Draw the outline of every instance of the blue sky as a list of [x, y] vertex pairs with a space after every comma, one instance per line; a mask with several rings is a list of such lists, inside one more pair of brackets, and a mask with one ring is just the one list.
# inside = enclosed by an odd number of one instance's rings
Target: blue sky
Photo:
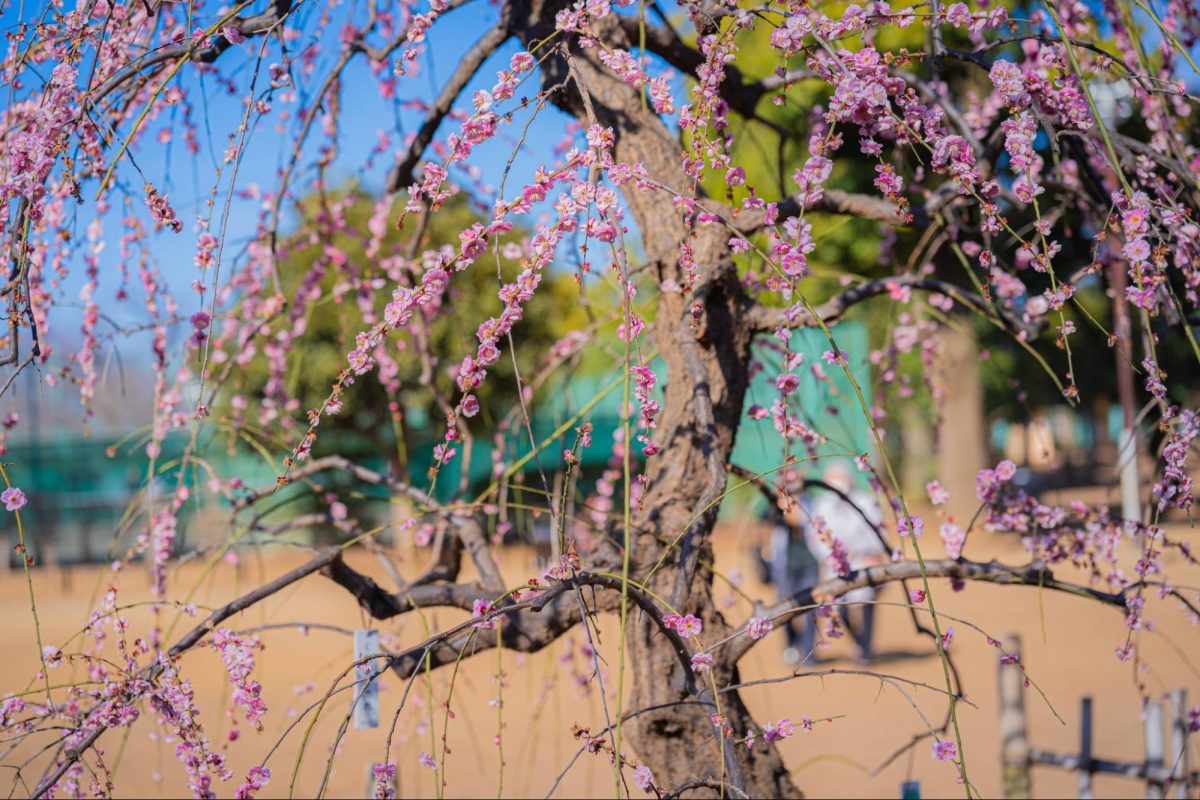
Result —
[[[100, 297], [113, 317], [122, 322], [145, 321], [140, 285], [129, 286], [131, 299], [122, 304], [110, 303], [119, 285], [118, 272], [121, 194], [129, 193], [137, 210], [143, 210], [142, 175], [169, 196], [185, 228], [181, 234], [161, 233], [152, 237], [151, 248], [167, 281], [185, 311], [200, 301], [189, 285], [199, 275], [192, 263], [196, 238], [195, 220], [213, 189], [216, 166], [242, 116], [241, 101], [251, 84], [259, 40], [251, 40], [220, 57], [220, 72], [238, 86], [238, 95], [232, 96], [211, 77], [187, 65], [176, 80], [187, 89], [199, 121], [200, 154], [193, 158], [183, 145], [178, 107], [147, 123], [140, 138], [116, 169], [116, 184], [107, 194], [114, 207], [106, 227], [107, 247], [101, 255]], [[465, 50], [496, 22], [497, 8], [488, 0], [479, 0], [449, 13], [431, 31], [416, 70], [401, 79], [394, 102], [380, 98], [378, 76], [372, 75], [366, 57], [357, 57], [344, 72], [338, 144], [339, 154], [330, 171], [332, 184], [358, 180], [370, 191], [380, 191], [405, 134], [417, 130], [425, 112], [404, 107], [406, 101], [429, 98], [457, 66]], [[252, 127], [237, 175], [237, 190], [254, 185], [270, 191], [278, 184], [278, 172], [289, 158], [300, 122], [293, 118], [278, 132], [275, 113]], [[550, 147], [562, 138], [568, 118], [548, 106], [529, 127], [524, 148], [515, 161], [505, 194], [512, 195], [537, 165], [554, 159]], [[518, 112], [512, 125], [503, 127], [498, 137], [478, 147], [468, 162], [480, 169], [483, 183], [496, 187], [529, 112]], [[229, 217], [226, 262], [254, 232], [259, 202], [234, 196]], [[318, 16], [327, 5], [303, 2], [291, 18], [291, 25], [303, 34], [289, 45], [293, 56], [340, 26], [339, 21], [317, 31]], [[310, 76], [297, 79], [301, 103], [272, 102], [274, 109], [308, 107], [308, 99], [329, 72], [341, 48], [327, 43]], [[471, 91], [493, 86], [496, 74], [520, 48], [514, 40], [503, 46], [479, 71], [457, 107], [469, 107]], [[316, 123], [290, 187], [299, 195], [311, 186], [314, 155], [328, 140]], [[93, 214], [97, 181], [83, 189], [86, 204], [79, 209], [74, 225], [80, 242]], [[368, 171], [362, 166], [367, 154], [377, 143], [380, 130], [392, 136], [391, 148]], [[64, 300], [75, 301], [84, 281], [78, 268], [60, 290]], [[268, 84], [265, 65], [279, 60], [279, 47], [273, 43], [267, 51], [255, 94], [260, 97]], [[227, 167], [218, 195], [212, 226], [218, 229], [229, 185]], [[163, 144], [156, 139], [161, 128], [173, 128], [173, 141]], [[521, 94], [535, 94], [539, 86], [536, 76], [521, 87]], [[443, 139], [458, 123], [447, 120], [435, 141]], [[62, 332], [75, 324], [59, 318], [57, 328]], [[11, 7], [2, 16], [7, 25], [17, 14]], [[285, 214], [283, 230], [295, 225], [294, 216]], [[122, 139], [133, 126], [127, 122], [117, 133]], [[229, 263], [223, 264], [222, 274], [229, 275]]]
[[[179, 126], [168, 116], [150, 122], [131, 154], [148, 179], [170, 197], [185, 226], [184, 233], [154, 235], [151, 246], [162, 271], [185, 312], [200, 310], [200, 300], [188, 286], [199, 274], [192, 264], [195, 242], [194, 219], [212, 190], [216, 162], [242, 115], [241, 99], [249, 89], [259, 41], [253, 39], [221, 57], [219, 68], [239, 89], [232, 97], [213, 79], [186, 65], [178, 80], [187, 88], [200, 120], [201, 156], [193, 160], [182, 146]], [[393, 136], [393, 149], [401, 147], [401, 134], [415, 130], [425, 114], [403, 106], [407, 100], [431, 97], [457, 66], [464, 52], [495, 23], [498, 13], [495, 0], [478, 0], [449, 14], [432, 28], [416, 72], [401, 79], [395, 101], [383, 101], [365, 58], [359, 56], [345, 72], [338, 154], [331, 171], [333, 183], [358, 179], [370, 190], [380, 190], [394, 157], [385, 153], [369, 171], [363, 167], [364, 156], [375, 146], [381, 129]], [[299, 122], [293, 119], [277, 132], [274, 114], [253, 128], [238, 175], [238, 189], [254, 184], [267, 189], [277, 185], [277, 172], [290, 153]], [[506, 194], [512, 195], [538, 164], [554, 159], [550, 147], [561, 139], [568, 118], [548, 106], [529, 127], [524, 149], [517, 155]], [[120, 214], [113, 213], [106, 232], [110, 244], [101, 256], [100, 297], [113, 317], [122, 322], [145, 321], [139, 285], [129, 286], [131, 298], [122, 305], [110, 302], [118, 288]], [[328, 26], [319, 29], [319, 17], [329, 6], [322, 2], [302, 2], [291, 18], [291, 26], [302, 34], [288, 45], [294, 56], [317, 41], [335, 36], [345, 12], [363, 20], [366, 10], [361, 2], [347, 4]], [[519, 111], [512, 125], [504, 127], [497, 138], [479, 147], [469, 162], [481, 170], [483, 182], [496, 186], [529, 113]], [[228, 230], [229, 242], [222, 274], [229, 275], [229, 260], [254, 231], [258, 202], [234, 197]], [[511, 41], [484, 64], [458, 105], [466, 108], [472, 91], [492, 86], [495, 74], [519, 47]], [[118, 186], [110, 191], [110, 200], [117, 205], [120, 191], [131, 193], [134, 207], [142, 210], [142, 179], [126, 157], [117, 168]], [[341, 49], [334, 43], [318, 56], [313, 73], [299, 82], [302, 93], [316, 90]], [[94, 183], [83, 191], [88, 203], [80, 208], [76, 225], [80, 240], [93, 212]], [[56, 318], [56, 331], [72, 336], [78, 327], [77, 316], [67, 307]], [[65, 301], [76, 301], [83, 280], [78, 268], [60, 291]], [[326, 137], [315, 129], [300, 163], [308, 166]], [[167, 125], [176, 128], [176, 139], [167, 145], [157, 142], [157, 130]], [[291, 185], [300, 194], [309, 184], [311, 172], [299, 172]], [[218, 226], [228, 184], [223, 181], [213, 226]], [[11, 5], [0, 16], [6, 27], [16, 19], [17, 8]], [[265, 64], [280, 59], [277, 43], [268, 47]], [[1147, 47], [1156, 44], [1157, 30], [1149, 23]], [[536, 92], [536, 77], [521, 88], [524, 95]], [[436, 138], [443, 139], [456, 123], [447, 121]], [[264, 73], [257, 82], [261, 93], [267, 82]], [[26, 14], [42, 11], [29, 2]], [[1189, 81], [1200, 80], [1184, 65]], [[118, 133], [125, 136], [131, 127], [127, 122]], [[285, 216], [285, 229], [296, 221]], [[299, 105], [308, 105], [306, 93]]]

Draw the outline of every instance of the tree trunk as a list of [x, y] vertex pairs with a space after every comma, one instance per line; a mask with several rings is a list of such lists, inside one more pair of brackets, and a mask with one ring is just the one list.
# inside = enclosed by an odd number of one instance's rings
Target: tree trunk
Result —
[[964, 322], [963, 331], [948, 326], [939, 332], [943, 351], [939, 366], [941, 384], [944, 391], [938, 434], [939, 480], [950, 496], [948, 509], [958, 519], [969, 519], [977, 507], [975, 480], [977, 473], [987, 466], [987, 445], [983, 438], [987, 427], [984, 409], [983, 388], [980, 373], [978, 347], [968, 322]]
[[[629, 186], [624, 191], [648, 261], [659, 282], [685, 283], [679, 264], [680, 244], [691, 243], [700, 278], [693, 293], [661, 292], [654, 334], [660, 354], [666, 364], [665, 397], [655, 440], [664, 450], [647, 464], [648, 489], [634, 515], [630, 557], [632, 579], [643, 581], [682, 614], [693, 613], [703, 620], [705, 642], [718, 641], [729, 629], [712, 598], [712, 532], [749, 380], [751, 330], [745, 315], [749, 303], [738, 281], [726, 238], [718, 229], [689, 230], [667, 196]], [[692, 686], [691, 677], [657, 623], [634, 610], [626, 631], [627, 661], [633, 676], [627, 712], [640, 712], [624, 726], [639, 757], [650, 767], [661, 791], [695, 779], [724, 780], [755, 797], [801, 797], [774, 745], [736, 746], [727, 739], [723, 756], [711, 716], [716, 710], [710, 685]], [[580, 91], [555, 91], [551, 100], [586, 125], [594, 123], [614, 129], [616, 161], [643, 165], [653, 180], [682, 190], [684, 172], [680, 144], [636, 91], [585, 51], [572, 50], [569, 61], [559, 52], [542, 63], [543, 87], [549, 88], [572, 79]], [[528, 46], [550, 34], [561, 0], [535, 0], [513, 8], [512, 30]], [[759, 730], [735, 690], [719, 695], [720, 709], [735, 739]], [[718, 686], [738, 682], [736, 665], [723, 663], [717, 650], [714, 674]], [[619, 45], [624, 35], [611, 17], [606, 32]], [[661, 557], [663, 565], [649, 576]]]

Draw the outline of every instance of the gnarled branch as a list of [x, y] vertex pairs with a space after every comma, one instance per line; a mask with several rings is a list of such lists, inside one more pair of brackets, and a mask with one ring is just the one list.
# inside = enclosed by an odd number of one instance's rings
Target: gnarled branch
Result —
[[[582, 620], [583, 607], [574, 594], [581, 588], [589, 586], [610, 590], [592, 596], [593, 603], [587, 613], [616, 611], [619, 607], [622, 580], [618, 577], [587, 572], [582, 572], [569, 579], [556, 582], [531, 600], [502, 603], [479, 619], [468, 620], [394, 656], [389, 666], [402, 677], [409, 677], [415, 669], [428, 667], [432, 669], [498, 646], [519, 652], [534, 653], [554, 642]], [[681, 636], [662, 622], [663, 611], [650, 596], [635, 586], [628, 585], [626, 596], [653, 620], [670, 642], [677, 657], [687, 670], [691, 671], [690, 652]], [[482, 628], [467, 630], [500, 616], [505, 617], [499, 628]]]
[[[349, 473], [358, 480], [369, 485], [385, 487], [396, 495], [414, 502], [418, 508], [443, 516], [452, 525], [457, 541], [469, 554], [479, 573], [483, 589], [494, 596], [502, 593], [506, 584], [488, 546], [483, 528], [477, 517], [444, 506], [423, 491], [407, 483], [375, 471], [339, 455], [331, 455], [312, 460], [291, 472], [291, 481], [309, 478], [321, 472], [342, 470]], [[436, 553], [427, 574], [416, 580], [409, 588], [441, 580], [452, 581], [458, 577], [458, 552], [452, 544]], [[278, 488], [278, 484], [255, 491], [235, 501], [235, 509], [241, 510], [268, 496]]]
[[[994, 560], [989, 562], [944, 559], [925, 561], [925, 576], [932, 578], [947, 578], [999, 584], [1035, 586], [1076, 595], [1120, 608], [1126, 608], [1126, 591], [1110, 593], [1058, 580], [1047, 566], [1038, 561], [1024, 566], [1010, 566]], [[761, 614], [780, 624], [805, 614], [817, 605], [836, 599], [856, 589], [879, 586], [893, 582], [921, 578], [921, 564], [910, 559], [856, 570], [844, 578], [834, 578], [796, 592], [789, 599], [767, 609]], [[736, 664], [757, 642], [748, 636], [748, 622], [730, 636], [721, 656], [727, 664]]]
[[475, 599], [486, 597], [486, 589], [477, 583], [466, 584], [454, 583], [429, 583], [412, 586], [393, 594], [383, 589], [370, 577], [362, 574], [345, 563], [340, 555], [320, 570], [322, 574], [328, 577], [355, 597], [361, 607], [376, 619], [387, 619], [415, 609], [432, 606], [453, 607], [470, 610]]

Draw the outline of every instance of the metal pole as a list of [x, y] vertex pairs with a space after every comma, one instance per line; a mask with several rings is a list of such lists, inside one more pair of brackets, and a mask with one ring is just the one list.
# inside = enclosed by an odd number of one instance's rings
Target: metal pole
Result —
[[[1159, 702], [1149, 702], [1145, 709], [1144, 727], [1145, 749], [1145, 762], [1148, 773], [1163, 767], [1165, 754], [1163, 705]], [[1148, 779], [1146, 789], [1146, 797], [1152, 800], [1164, 798], [1163, 783]]]
[[1141, 521], [1140, 490], [1138, 483], [1138, 438], [1136, 428], [1126, 427], [1121, 430], [1118, 457], [1122, 503], [1122, 517], [1127, 520]]
[[1082, 800], [1091, 800], [1093, 796], [1093, 711], [1092, 700], [1091, 696], [1084, 696], [1081, 701], [1080, 758], [1081, 768], [1078, 779], [1078, 797]]
[[[1003, 791], [1005, 799], [1030, 798], [1032, 792], [1030, 771], [1029, 746], [1024, 700], [1024, 675], [1020, 665], [1001, 663], [998, 674], [999, 686], [999, 720], [1002, 754]], [[1003, 638], [1003, 647], [1006, 653], [1020, 653], [1020, 640], [1017, 635], [1011, 634]]]
[[1188, 740], [1188, 710], [1186, 689], [1179, 688], [1170, 692], [1170, 704], [1172, 743], [1172, 778], [1175, 783], [1175, 797], [1184, 800], [1189, 796], [1191, 768], [1190, 751]]

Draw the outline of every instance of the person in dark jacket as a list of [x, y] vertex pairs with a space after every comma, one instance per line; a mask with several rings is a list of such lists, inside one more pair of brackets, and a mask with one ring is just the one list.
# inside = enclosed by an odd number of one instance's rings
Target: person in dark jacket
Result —
[[[783, 512], [776, 508], [769, 509], [766, 517], [772, 524], [769, 562], [761, 557], [764, 577], [775, 586], [780, 601], [786, 600], [799, 591], [816, 585], [820, 571], [818, 562], [807, 541], [804, 521], [809, 516], [804, 505], [809, 500], [803, 496], [798, 499], [792, 499], [790, 511]], [[812, 658], [816, 642], [816, 622], [814, 614], [810, 613], [788, 621], [785, 626], [786, 648], [783, 656], [785, 663], [791, 666], [806, 662]]]

